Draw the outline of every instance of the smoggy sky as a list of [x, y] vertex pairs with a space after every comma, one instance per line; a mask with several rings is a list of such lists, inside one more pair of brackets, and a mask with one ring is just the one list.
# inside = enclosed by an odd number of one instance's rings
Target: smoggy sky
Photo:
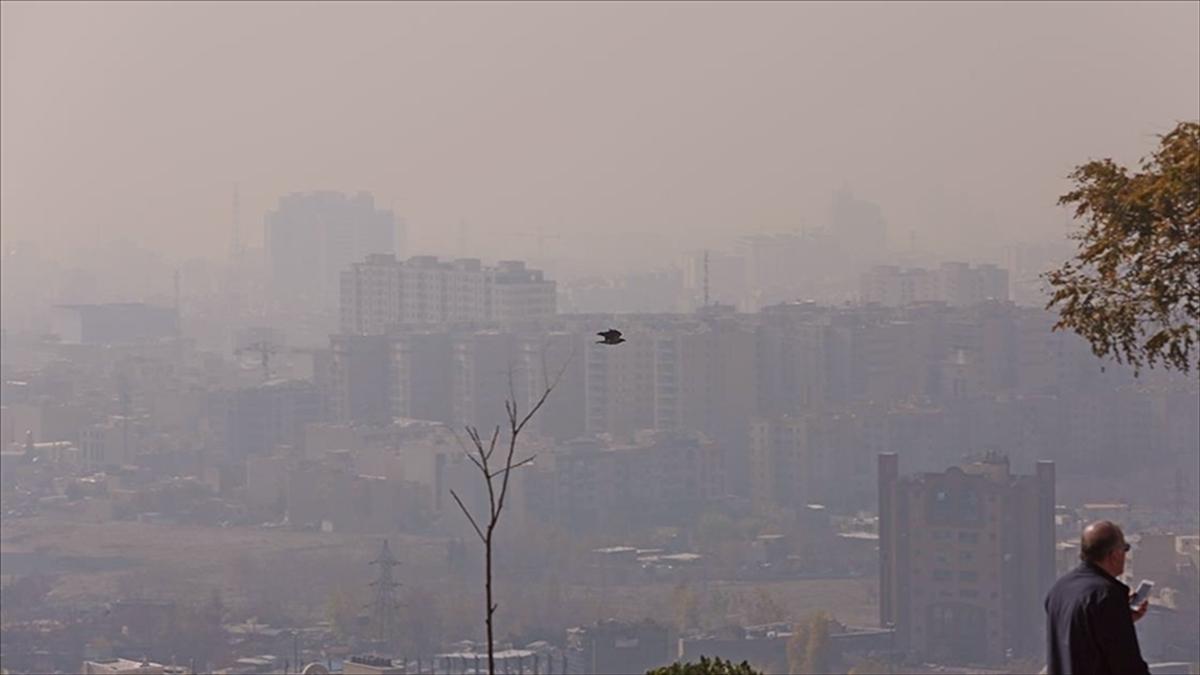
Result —
[[232, 184], [240, 184], [246, 240], [258, 242], [263, 214], [283, 192], [317, 188], [367, 190], [408, 219], [416, 247], [451, 247], [461, 218], [482, 244], [485, 233], [652, 229], [682, 246], [721, 234], [826, 225], [831, 191], [845, 184], [882, 207], [893, 235], [970, 240], [991, 227], [1014, 239], [1061, 233], [1064, 213], [1053, 205], [1071, 166], [1096, 155], [1132, 162], [1179, 120], [1200, 117], [1200, 3], [722, 4], [527, 3], [384, 4], [386, 3], [2, 3], [2, 221], [4, 238], [79, 248], [104, 237], [126, 236], [173, 255], [222, 254], [229, 245]]

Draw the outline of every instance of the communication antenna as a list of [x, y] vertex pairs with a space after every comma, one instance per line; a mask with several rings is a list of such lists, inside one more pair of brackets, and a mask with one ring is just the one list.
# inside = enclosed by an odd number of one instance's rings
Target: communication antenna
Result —
[[369, 584], [374, 591], [373, 601], [368, 607], [372, 613], [372, 623], [375, 629], [376, 637], [381, 643], [387, 641], [392, 637], [397, 626], [397, 616], [399, 604], [395, 596], [395, 589], [401, 585], [392, 578], [392, 568], [400, 564], [391, 553], [388, 540], [385, 539], [378, 557], [368, 564], [379, 566], [377, 579]]
[[703, 261], [703, 303], [705, 307], [708, 307], [710, 303], [709, 292], [709, 252], [706, 248], [704, 252]]
[[232, 202], [232, 215], [230, 249], [230, 256], [231, 262], [236, 262], [240, 259], [242, 252], [242, 248], [240, 232], [240, 194], [238, 185], [235, 181], [234, 186]]

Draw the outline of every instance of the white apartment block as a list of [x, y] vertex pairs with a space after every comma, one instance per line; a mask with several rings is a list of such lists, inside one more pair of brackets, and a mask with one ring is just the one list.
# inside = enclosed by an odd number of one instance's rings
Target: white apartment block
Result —
[[361, 335], [383, 334], [392, 325], [479, 322], [513, 322], [548, 318], [556, 314], [556, 283], [545, 279], [541, 271], [526, 268], [521, 261], [502, 261], [495, 267], [485, 267], [477, 259], [462, 259], [448, 262], [429, 256], [418, 256], [401, 262], [391, 255], [369, 255], [364, 262], [354, 263], [342, 273], [340, 313], [342, 333]]

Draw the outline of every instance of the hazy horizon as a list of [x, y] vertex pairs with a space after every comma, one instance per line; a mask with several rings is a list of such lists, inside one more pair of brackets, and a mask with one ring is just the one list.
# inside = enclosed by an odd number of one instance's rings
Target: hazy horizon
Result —
[[[243, 237], [253, 245], [261, 239], [262, 216], [282, 194], [313, 189], [366, 190], [408, 222], [410, 251], [454, 250], [459, 222], [466, 221], [476, 254], [486, 254], [494, 235], [543, 230], [565, 248], [586, 247], [589, 230], [648, 231], [683, 247], [738, 233], [827, 226], [830, 192], [845, 185], [882, 207], [893, 241], [965, 242], [1044, 238], [1061, 230], [1066, 215], [1053, 204], [1071, 167], [1094, 156], [1134, 162], [1179, 120], [1200, 118], [1200, 6], [1195, 3], [923, 4], [529, 4], [3, 3], [3, 233], [6, 241], [32, 240], [57, 252], [123, 236], [171, 256], [223, 255], [229, 245], [233, 184], [240, 185]], [[536, 242], [525, 234], [519, 244], [532, 252]]]
[[[1134, 630], [1109, 601], [1085, 620], [1124, 637], [1102, 657], [1200, 667], [1200, 377], [1183, 321], [1195, 317], [1194, 273], [1181, 270], [1199, 230], [1181, 174], [1196, 157], [1176, 150], [1200, 125], [1200, 2], [274, 2], [0, 2], [0, 673], [642, 673], [689, 672], [703, 654], [744, 673], [1033, 673], [1094, 645], [1058, 649], [1046, 594], [1087, 555], [1109, 550], [1112, 576], [1154, 581], [1147, 619]], [[1131, 170], [1160, 147], [1172, 158], [1134, 198], [1088, 199], [1094, 218], [1156, 230], [1132, 243], [1067, 238], [1082, 225], [1058, 202], [1075, 167], [1106, 157]], [[1081, 531], [1099, 519], [1118, 524], [1132, 545], [1081, 544]]]

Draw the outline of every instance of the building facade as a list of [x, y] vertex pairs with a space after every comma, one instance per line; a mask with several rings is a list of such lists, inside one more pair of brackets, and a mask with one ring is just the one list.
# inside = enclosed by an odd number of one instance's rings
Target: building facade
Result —
[[967, 306], [989, 300], [1009, 300], [1009, 274], [1007, 270], [992, 264], [971, 265], [960, 262], [946, 262], [936, 269], [905, 269], [892, 265], [876, 265], [860, 276], [860, 297], [864, 303], [876, 303], [891, 307], [902, 307], [923, 302], [943, 302], [956, 307]]
[[398, 324], [431, 324], [485, 322], [517, 322], [552, 318], [556, 311], [556, 285], [539, 270], [528, 269], [521, 261], [502, 261], [495, 267], [484, 267], [478, 259], [441, 260], [431, 256], [420, 256], [401, 261], [393, 255], [376, 254], [349, 265], [341, 274], [340, 299], [341, 333], [353, 335], [381, 335]]
[[265, 218], [266, 251], [270, 262], [273, 291], [276, 300], [285, 304], [334, 309], [338, 301], [339, 276], [346, 267], [373, 254], [395, 254], [403, 236], [392, 211], [377, 209], [372, 194], [363, 191], [352, 196], [332, 190], [286, 194]]
[[900, 477], [898, 455], [884, 452], [878, 458], [880, 577], [880, 624], [896, 628], [897, 648], [917, 656], [945, 663], [998, 663], [1016, 656], [1038, 656], [1044, 649], [1042, 600], [1055, 578], [1055, 463], [1038, 461], [1035, 475], [1013, 475], [1006, 457], [990, 452], [980, 461], [941, 472]]

